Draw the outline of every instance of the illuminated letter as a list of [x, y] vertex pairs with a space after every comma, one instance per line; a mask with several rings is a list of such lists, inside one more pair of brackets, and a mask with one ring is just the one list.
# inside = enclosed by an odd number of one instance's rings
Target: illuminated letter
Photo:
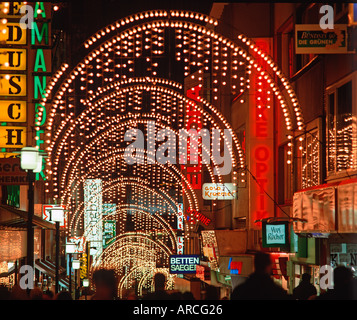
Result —
[[36, 54], [34, 70], [34, 72], [38, 72], [38, 69], [42, 69], [43, 73], [44, 72], [48, 71], [46, 69], [45, 59], [44, 56], [43, 49], [37, 49]]
[[14, 81], [15, 77], [20, 83], [20, 77], [18, 76], [11, 76], [9, 80], [9, 84], [18, 90], [15, 92], [14, 93], [11, 89], [13, 88], [9, 88], [9, 94], [13, 94], [15, 95], [20, 94], [21, 90], [21, 86]]
[[35, 45], [36, 39], [37, 39], [40, 45], [44, 37], [45, 43], [47, 46], [49, 43], [48, 29], [48, 25], [47, 23], [43, 23], [42, 28], [40, 33], [36, 22], [33, 22], [33, 26], [31, 32], [31, 45]]
[[42, 98], [46, 97], [45, 96], [46, 82], [46, 76], [42, 76], [42, 82], [41, 84], [40, 76], [34, 76], [34, 99], [39, 99], [39, 92]]
[[[9, 105], [8, 110], [8, 114], [9, 118], [14, 120], [19, 119], [21, 114], [20, 113], [20, 109], [21, 107], [19, 103], [13, 103]], [[17, 106], [18, 114], [17, 112], [17, 117], [14, 116], [14, 106]]]

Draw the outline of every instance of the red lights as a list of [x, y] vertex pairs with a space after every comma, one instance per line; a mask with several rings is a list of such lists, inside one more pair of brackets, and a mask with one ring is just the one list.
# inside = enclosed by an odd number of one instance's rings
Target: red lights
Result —
[[[202, 165], [200, 141], [194, 142], [195, 146], [190, 140], [187, 147], [187, 163], [186, 168], [187, 178], [188, 182], [192, 185], [192, 188], [196, 190], [200, 190], [202, 186]], [[202, 128], [202, 119], [201, 121], [202, 114], [200, 110], [198, 109], [196, 104], [194, 102], [186, 104], [186, 116], [187, 118], [185, 130], [195, 129], [198, 133]], [[199, 94], [201, 90], [201, 86], [197, 85], [191, 89], [187, 90], [186, 94], [188, 98], [197, 102], [201, 102], [201, 98]], [[191, 152], [190, 151], [190, 146], [198, 149], [197, 155], [198, 159], [192, 159], [193, 161], [196, 160], [197, 164], [189, 165]], [[181, 164], [181, 169], [184, 170], [185, 166]]]

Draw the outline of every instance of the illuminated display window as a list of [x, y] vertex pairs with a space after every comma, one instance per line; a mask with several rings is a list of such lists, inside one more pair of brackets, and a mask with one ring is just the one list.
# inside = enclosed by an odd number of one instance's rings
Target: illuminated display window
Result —
[[297, 190], [315, 186], [320, 184], [320, 148], [321, 142], [319, 133], [318, 129], [312, 129], [314, 130], [307, 131], [306, 134], [296, 138], [295, 144], [299, 171], [302, 173], [297, 182]]
[[352, 115], [356, 104], [352, 93], [356, 75], [356, 74], [351, 78], [331, 87], [327, 91], [327, 126], [327, 168], [329, 175], [350, 169], [356, 169], [356, 147], [353, 143], [353, 137], [356, 133], [353, 127], [353, 122]]

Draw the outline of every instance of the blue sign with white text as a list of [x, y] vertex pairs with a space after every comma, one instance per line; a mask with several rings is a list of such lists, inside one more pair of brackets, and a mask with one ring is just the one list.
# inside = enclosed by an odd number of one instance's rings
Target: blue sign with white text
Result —
[[196, 272], [196, 265], [199, 265], [200, 261], [198, 255], [171, 255], [170, 258], [170, 273], [173, 274], [186, 274], [191, 273], [195, 274]]

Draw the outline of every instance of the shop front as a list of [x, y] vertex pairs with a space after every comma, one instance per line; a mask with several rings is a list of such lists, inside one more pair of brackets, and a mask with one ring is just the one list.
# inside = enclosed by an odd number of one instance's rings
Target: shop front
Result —
[[204, 283], [218, 288], [220, 298], [224, 298], [229, 297], [234, 286], [243, 281], [246, 276], [252, 271], [252, 267], [251, 256], [245, 254], [247, 250], [247, 235], [246, 231], [240, 230], [206, 230], [201, 232], [202, 240], [202, 249], [203, 255], [207, 261], [206, 272], [208, 267], [210, 271], [209, 280], [205, 278]]
[[293, 209], [293, 214], [295, 218], [305, 219], [306, 223], [298, 222], [294, 223], [294, 231], [298, 238], [298, 248], [295, 260], [293, 260], [290, 269], [294, 286], [298, 285], [300, 278], [303, 273], [307, 273], [311, 274], [313, 282], [319, 294], [320, 292], [320, 279], [324, 274], [321, 270], [321, 266], [327, 265], [333, 268], [343, 265], [350, 268], [356, 275], [357, 251], [357, 179], [350, 179], [341, 182], [337, 182], [302, 190], [294, 194]]

